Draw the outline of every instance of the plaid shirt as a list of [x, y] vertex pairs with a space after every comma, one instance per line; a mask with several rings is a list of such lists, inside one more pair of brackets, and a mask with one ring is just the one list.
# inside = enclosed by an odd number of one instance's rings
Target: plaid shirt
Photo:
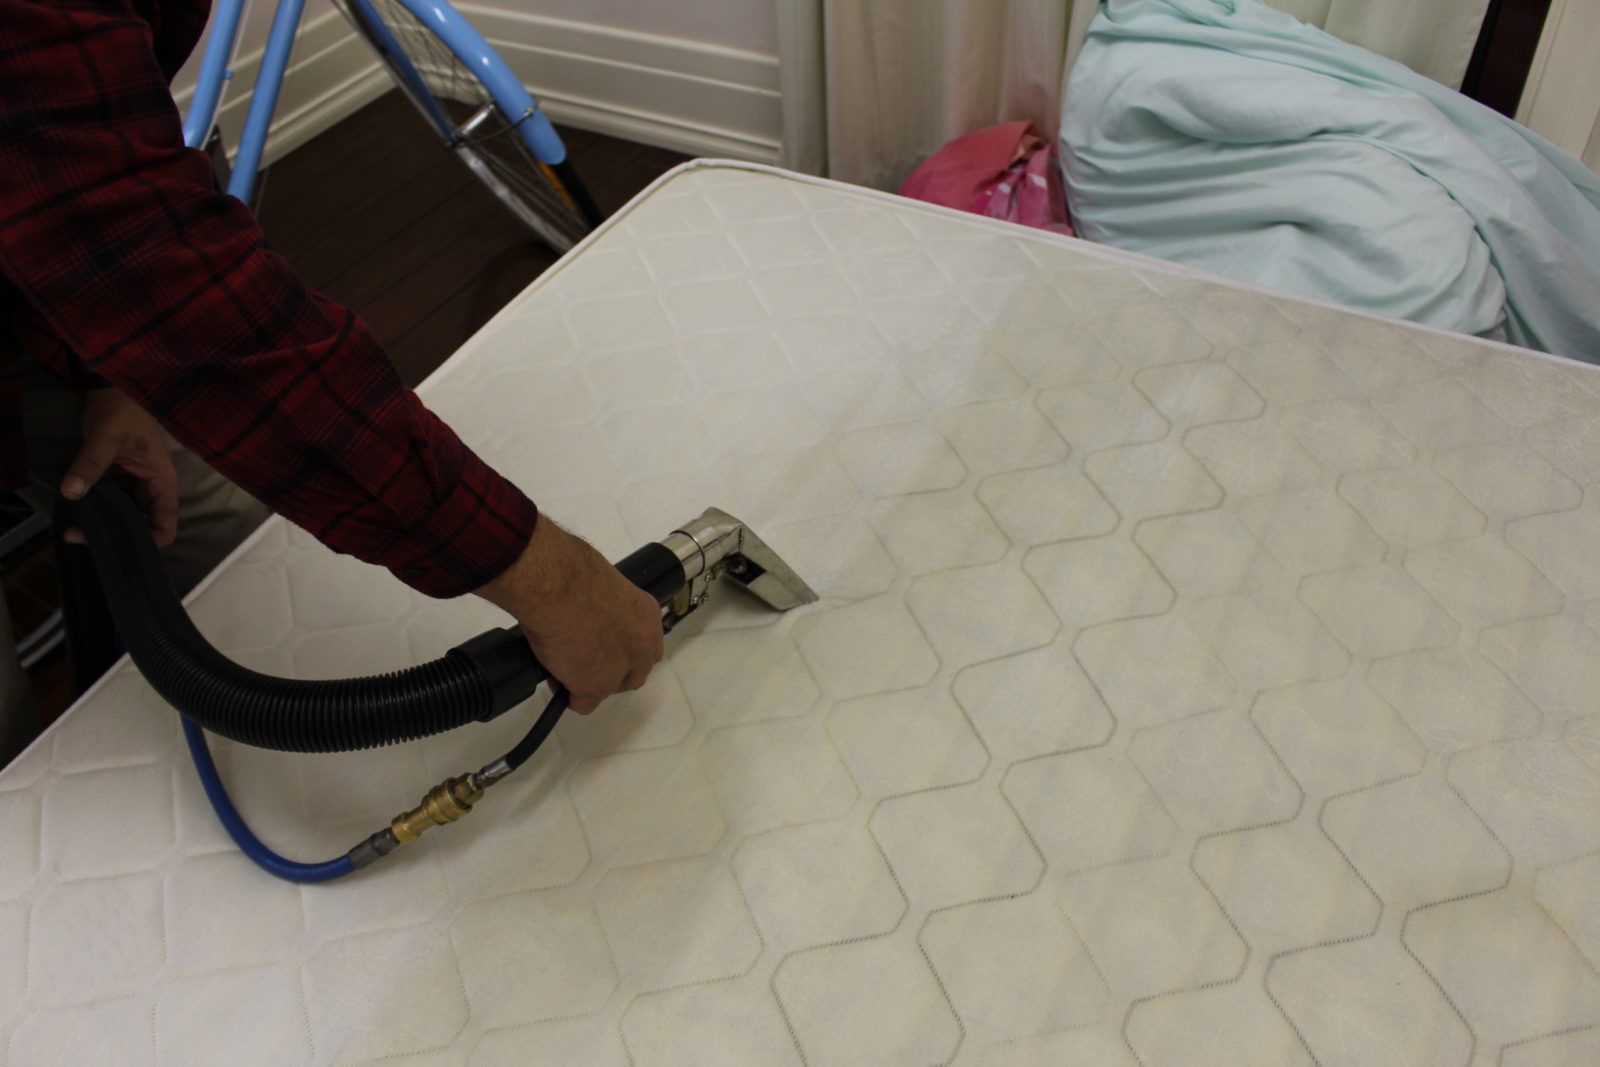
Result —
[[0, 480], [14, 486], [27, 472], [20, 426], [22, 350], [63, 377], [91, 386], [97, 377], [121, 389], [210, 465], [336, 550], [388, 568], [424, 594], [451, 596], [473, 590], [505, 569], [527, 544], [537, 516], [531, 501], [474, 454], [401, 383], [390, 361], [360, 318], [300, 283], [288, 263], [270, 250], [248, 208], [216, 191], [208, 157], [186, 148], [168, 85], [206, 23], [207, 0], [0, 0]]

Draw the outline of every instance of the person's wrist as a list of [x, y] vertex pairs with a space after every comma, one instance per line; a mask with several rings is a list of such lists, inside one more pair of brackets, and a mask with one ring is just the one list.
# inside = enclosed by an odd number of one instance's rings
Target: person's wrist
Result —
[[562, 562], [570, 552], [569, 542], [576, 540], [554, 522], [541, 514], [527, 544], [507, 569], [478, 590], [478, 595], [521, 619], [530, 610], [559, 603], [571, 583], [571, 568]]

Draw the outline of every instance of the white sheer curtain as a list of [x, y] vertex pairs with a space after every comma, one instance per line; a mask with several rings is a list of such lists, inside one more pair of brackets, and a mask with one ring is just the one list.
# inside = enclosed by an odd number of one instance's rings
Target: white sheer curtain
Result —
[[[895, 188], [908, 172], [947, 140], [976, 128], [1003, 121], [1029, 118], [1051, 139], [1056, 132], [1061, 84], [1096, 8], [1096, 0], [777, 0], [786, 164], [792, 168], [882, 188]], [[1361, 46], [1399, 60], [1444, 83], [1459, 87], [1489, 0], [1267, 0], [1273, 5]]]
[[1456, 89], [1461, 85], [1490, 0], [1264, 0], [1270, 6], [1288, 12], [1344, 40], [1403, 63], [1422, 74]]
[[911, 169], [948, 139], [977, 128], [1007, 120], [1030, 119], [1051, 139], [1056, 131], [1062, 75], [1094, 10], [1093, 0], [779, 0], [780, 76], [784, 96], [785, 162], [791, 167], [880, 188], [894, 188]]

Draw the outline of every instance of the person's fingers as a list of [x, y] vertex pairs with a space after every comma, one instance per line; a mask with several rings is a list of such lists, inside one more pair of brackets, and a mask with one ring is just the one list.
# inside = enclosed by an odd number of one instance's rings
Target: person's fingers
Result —
[[63, 539], [66, 543], [82, 545], [87, 544], [86, 539], [78, 528], [74, 527], [66, 530], [63, 535]]
[[603, 698], [588, 694], [582, 694], [574, 692], [569, 692], [569, 710], [581, 715], [588, 715], [596, 709]]
[[643, 643], [652, 662], [659, 662], [665, 655], [665, 633], [662, 623], [662, 608], [652, 597], [641, 592], [638, 598], [643, 629]]
[[175, 471], [169, 464], [145, 482], [149, 498], [147, 502], [149, 523], [156, 544], [160, 547], [170, 546], [175, 539], [178, 521], [177, 479]]
[[635, 691], [643, 687], [647, 680], [651, 670], [651, 666], [642, 666], [630, 671], [621, 684], [621, 691]]
[[117, 458], [119, 447], [116, 441], [106, 436], [93, 435], [84, 445], [65, 473], [60, 489], [64, 497], [74, 500], [81, 499], [92, 485], [96, 484]]

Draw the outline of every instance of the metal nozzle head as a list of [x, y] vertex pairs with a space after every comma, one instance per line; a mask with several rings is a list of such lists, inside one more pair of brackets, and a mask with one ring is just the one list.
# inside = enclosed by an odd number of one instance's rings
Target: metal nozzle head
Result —
[[754, 532], [726, 513], [714, 512], [731, 522], [738, 523], [741, 533], [739, 549], [725, 560], [725, 576], [742, 586], [774, 610], [787, 611], [804, 604], [816, 602], [819, 598], [806, 582]]
[[741, 521], [720, 509], [712, 508], [675, 531], [661, 543], [674, 553], [682, 563], [689, 590], [702, 589], [710, 580], [726, 575], [775, 610], [784, 611], [818, 600], [817, 593], [757, 535]]

